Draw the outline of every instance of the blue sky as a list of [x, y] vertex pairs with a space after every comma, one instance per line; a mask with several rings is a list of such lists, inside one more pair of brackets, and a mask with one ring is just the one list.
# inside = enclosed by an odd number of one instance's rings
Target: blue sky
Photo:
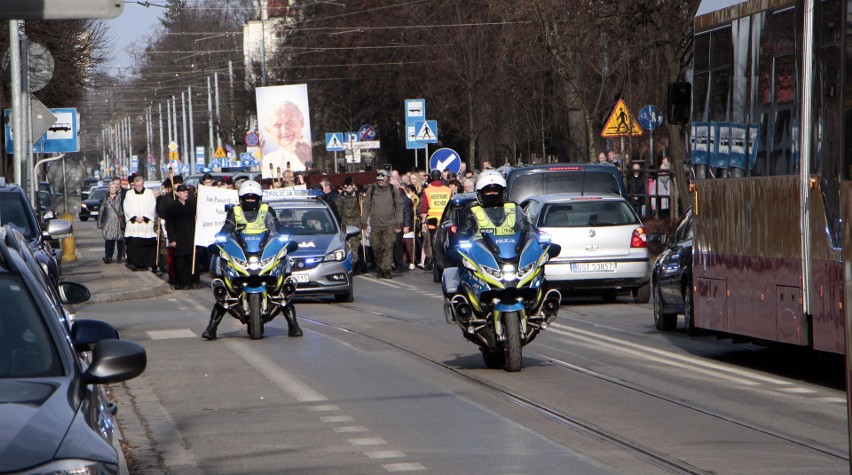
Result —
[[125, 3], [123, 11], [117, 18], [106, 20], [110, 30], [110, 37], [112, 41], [112, 49], [113, 59], [108, 65], [108, 73], [115, 75], [119, 73], [119, 69], [123, 70], [132, 65], [133, 59], [127, 52], [128, 47], [134, 47], [141, 50], [147, 42], [147, 38], [159, 25], [159, 17], [166, 10], [152, 6], [147, 8], [135, 3]]

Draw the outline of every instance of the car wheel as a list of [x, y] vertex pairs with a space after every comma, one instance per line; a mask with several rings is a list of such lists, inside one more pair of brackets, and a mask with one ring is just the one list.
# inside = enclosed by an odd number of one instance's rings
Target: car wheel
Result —
[[665, 313], [664, 310], [664, 305], [659, 287], [656, 287], [654, 293], [654, 322], [657, 329], [661, 331], [671, 331], [675, 329], [677, 324], [677, 314]]
[[88, 220], [88, 217], [80, 216], [80, 220], [84, 222]]
[[631, 290], [632, 295], [635, 303], [647, 303], [650, 301], [651, 293], [651, 287], [649, 282], [645, 284]]
[[344, 294], [336, 294], [335, 293], [334, 298], [336, 302], [353, 302], [354, 300], [354, 289], [350, 286], [349, 292]]
[[607, 290], [602, 294], [602, 298], [604, 302], [610, 303], [616, 301], [616, 300], [618, 296], [618, 292], [615, 290]]
[[684, 317], [687, 333], [690, 335], [696, 335], [700, 333], [699, 329], [695, 327], [694, 314], [694, 305], [693, 294], [691, 286], [686, 285], [683, 290], [684, 312]]

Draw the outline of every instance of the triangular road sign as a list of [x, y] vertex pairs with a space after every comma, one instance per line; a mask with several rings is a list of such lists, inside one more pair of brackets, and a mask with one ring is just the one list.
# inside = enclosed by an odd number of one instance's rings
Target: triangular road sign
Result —
[[423, 121], [422, 125], [418, 131], [416, 135], [415, 140], [424, 142], [437, 141], [437, 137], [435, 133], [430, 126], [429, 121]]
[[226, 154], [222, 147], [220, 145], [216, 150], [214, 154], [214, 158], [226, 158]]
[[638, 122], [629, 110], [623, 100], [619, 99], [612, 111], [601, 133], [601, 138], [607, 138], [633, 136], [641, 136], [643, 133]]
[[328, 149], [342, 149], [343, 145], [340, 141], [337, 135], [332, 134], [327, 146]]

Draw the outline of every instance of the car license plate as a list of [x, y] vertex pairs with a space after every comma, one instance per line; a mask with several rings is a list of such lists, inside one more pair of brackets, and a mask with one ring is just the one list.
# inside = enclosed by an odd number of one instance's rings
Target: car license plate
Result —
[[595, 262], [593, 263], [572, 263], [572, 268], [573, 272], [581, 273], [586, 272], [615, 272], [615, 262]]
[[295, 272], [291, 274], [292, 278], [298, 283], [308, 283], [309, 281], [309, 277], [307, 273], [301, 273]]

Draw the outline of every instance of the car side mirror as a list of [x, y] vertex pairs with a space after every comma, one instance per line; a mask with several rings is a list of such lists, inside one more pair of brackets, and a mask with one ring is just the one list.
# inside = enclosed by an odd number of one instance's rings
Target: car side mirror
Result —
[[109, 384], [128, 380], [138, 376], [144, 371], [147, 365], [147, 357], [144, 347], [135, 342], [115, 339], [107, 339], [96, 344], [92, 351], [91, 362], [84, 374], [82, 379], [85, 384]]
[[648, 236], [648, 244], [650, 245], [654, 244], [661, 245], [665, 245], [667, 240], [666, 234], [662, 233], [650, 233]]
[[60, 219], [54, 219], [49, 221], [46, 233], [53, 239], [64, 239], [70, 237], [74, 231], [71, 224], [68, 220]]
[[118, 331], [110, 324], [100, 320], [82, 319], [76, 321], [71, 329], [71, 341], [76, 351], [80, 352], [92, 350], [96, 344], [103, 340], [118, 339], [119, 335]]
[[89, 290], [85, 285], [73, 282], [64, 281], [59, 284], [58, 289], [61, 300], [63, 304], [78, 304], [86, 302], [91, 298], [91, 294]]
[[347, 239], [351, 238], [360, 234], [361, 233], [361, 229], [356, 226], [346, 226], [345, 231], [345, 232]]

